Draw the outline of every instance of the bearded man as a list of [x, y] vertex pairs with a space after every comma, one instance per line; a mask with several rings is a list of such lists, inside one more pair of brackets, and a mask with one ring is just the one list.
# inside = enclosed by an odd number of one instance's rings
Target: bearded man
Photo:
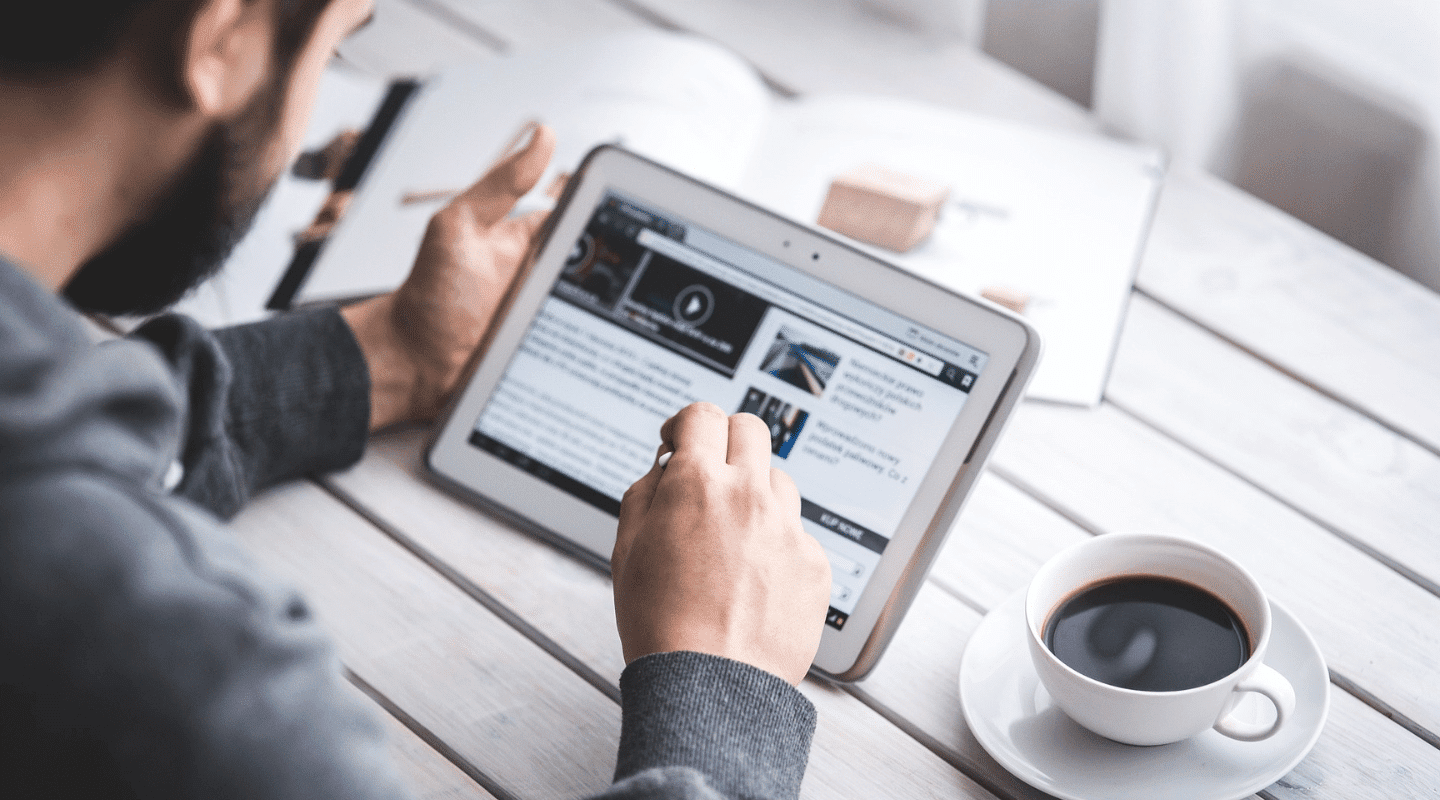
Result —
[[[219, 524], [265, 485], [354, 463], [369, 432], [398, 421], [431, 419], [452, 392], [542, 219], [507, 215], [541, 176], [554, 146], [545, 128], [434, 218], [406, 283], [395, 292], [343, 309], [319, 308], [213, 333], [179, 316], [156, 316], [126, 339], [93, 344], [79, 312], [146, 315], [161, 311], [217, 268], [298, 146], [323, 68], [339, 42], [371, 17], [373, 0], [46, 0], [7, 7], [0, 41], [0, 791], [38, 797], [355, 798], [406, 797], [370, 712], [346, 692], [332, 651], [300, 596], [260, 574]], [[796, 689], [815, 653], [828, 596], [829, 570], [818, 544], [801, 530], [794, 484], [768, 466], [768, 433], [759, 419], [696, 404], [661, 429], [671, 464], [640, 479], [622, 505], [615, 573], [617, 617], [628, 666], [622, 676], [623, 724], [616, 780], [603, 797], [787, 797], [799, 791], [815, 714]]]

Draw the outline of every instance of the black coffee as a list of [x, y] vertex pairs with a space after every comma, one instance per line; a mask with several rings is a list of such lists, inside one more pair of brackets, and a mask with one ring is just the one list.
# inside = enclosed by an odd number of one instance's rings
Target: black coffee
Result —
[[1226, 604], [1206, 590], [1176, 580], [1156, 577], [1128, 577], [1089, 586], [1065, 601], [1046, 624], [1043, 641], [1062, 662], [1088, 677], [1123, 688], [1147, 691], [1178, 691], [1205, 685], [1228, 675], [1249, 659], [1250, 647], [1243, 624]]

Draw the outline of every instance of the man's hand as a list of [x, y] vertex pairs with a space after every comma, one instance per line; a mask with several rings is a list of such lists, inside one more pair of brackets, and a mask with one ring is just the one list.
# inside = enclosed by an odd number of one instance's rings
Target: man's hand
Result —
[[767, 426], [753, 414], [728, 416], [713, 404], [699, 403], [686, 407], [662, 426], [662, 452], [674, 451], [665, 469], [654, 467], [625, 493], [620, 512], [618, 536], [612, 560], [617, 621], [626, 663], [655, 652], [691, 650], [743, 661], [798, 684], [804, 677], [818, 649], [830, 594], [830, 567], [820, 544], [801, 528], [799, 492], [787, 474], [770, 467], [771, 441]]
[[549, 128], [538, 126], [526, 147], [497, 163], [485, 176], [432, 217], [409, 277], [397, 291], [343, 309], [369, 366], [372, 381], [370, 430], [401, 421], [431, 419], [443, 408], [471, 355], [490, 325], [497, 309], [546, 214], [538, 212], [514, 218], [507, 217], [517, 201], [539, 181], [554, 150], [554, 134]]

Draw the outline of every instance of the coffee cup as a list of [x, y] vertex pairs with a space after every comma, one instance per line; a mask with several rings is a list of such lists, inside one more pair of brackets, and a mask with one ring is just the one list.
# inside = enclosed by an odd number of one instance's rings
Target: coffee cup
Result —
[[[1080, 725], [1106, 738], [1132, 745], [1161, 745], [1186, 739], [1211, 729], [1240, 741], [1262, 741], [1278, 732], [1294, 710], [1295, 694], [1285, 677], [1264, 663], [1272, 628], [1271, 607], [1259, 585], [1244, 567], [1212, 548], [1184, 539], [1157, 535], [1107, 534], [1073, 545], [1046, 562], [1031, 580], [1024, 602], [1030, 653], [1041, 682], [1056, 704]], [[1245, 692], [1262, 694], [1275, 709], [1273, 721], [1258, 723], [1239, 719], [1231, 713]]]

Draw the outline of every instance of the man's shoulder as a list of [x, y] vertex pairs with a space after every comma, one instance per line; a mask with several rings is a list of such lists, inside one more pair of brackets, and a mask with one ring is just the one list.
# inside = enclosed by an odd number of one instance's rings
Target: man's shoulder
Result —
[[0, 368], [12, 368], [15, 363], [47, 356], [52, 358], [61, 353], [77, 351], [88, 343], [84, 327], [79, 315], [62, 300], [49, 292], [22, 269], [0, 254]]
[[110, 472], [141, 484], [158, 479], [174, 453], [181, 396], [162, 360], [153, 348], [122, 341], [97, 348], [77, 312], [33, 281], [26, 273], [0, 257], [0, 478], [69, 468]]

